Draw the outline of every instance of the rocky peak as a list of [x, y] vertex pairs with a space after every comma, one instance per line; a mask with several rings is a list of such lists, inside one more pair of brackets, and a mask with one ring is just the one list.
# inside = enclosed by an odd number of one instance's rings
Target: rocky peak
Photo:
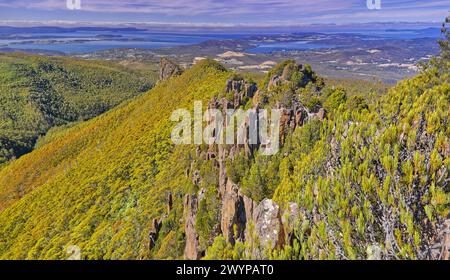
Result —
[[298, 64], [293, 60], [289, 60], [284, 62], [277, 65], [273, 70], [269, 72], [268, 77], [267, 90], [271, 91], [282, 85], [289, 84], [295, 89], [305, 86], [310, 82], [315, 82], [317, 78], [315, 73], [310, 70], [312, 69], [308, 65], [304, 67], [302, 64]]
[[171, 77], [180, 75], [184, 72], [183, 68], [174, 62], [167, 58], [163, 57], [160, 61], [160, 69], [159, 80], [162, 81], [168, 80]]

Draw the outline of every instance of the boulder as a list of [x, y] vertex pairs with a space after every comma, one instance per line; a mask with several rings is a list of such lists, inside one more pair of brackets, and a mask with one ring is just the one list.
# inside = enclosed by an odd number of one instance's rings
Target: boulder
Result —
[[270, 244], [270, 249], [272, 249], [283, 246], [285, 237], [282, 223], [281, 219], [280, 208], [273, 200], [268, 199], [264, 199], [256, 208], [254, 212], [253, 217], [255, 228], [255, 234], [259, 237], [260, 245], [263, 247], [268, 247]]
[[378, 244], [375, 244], [368, 246], [366, 252], [367, 256], [367, 260], [382, 260], [382, 249]]

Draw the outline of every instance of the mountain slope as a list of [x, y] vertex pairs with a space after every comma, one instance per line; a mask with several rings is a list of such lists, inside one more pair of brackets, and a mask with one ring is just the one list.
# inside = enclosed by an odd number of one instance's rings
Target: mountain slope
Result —
[[[348, 96], [344, 89], [322, 87], [320, 80], [309, 69], [288, 61], [271, 71], [263, 88], [253, 98], [260, 108], [283, 108], [280, 132], [282, 147], [278, 154], [268, 157], [260, 153], [260, 147], [249, 145], [218, 148], [218, 155], [206, 161], [201, 157], [194, 158], [197, 167], [213, 161], [211, 174], [218, 174], [219, 180], [211, 187], [203, 183], [206, 177], [199, 179], [199, 192], [188, 192], [186, 221], [195, 220], [195, 227], [185, 226], [188, 241], [185, 257], [196, 259], [204, 256], [209, 259], [267, 259], [430, 259], [441, 258], [434, 248], [439, 245], [445, 253], [449, 244], [437, 244], [439, 234], [448, 225], [450, 193], [448, 188], [450, 165], [450, 137], [449, 120], [450, 90], [449, 61], [442, 58], [433, 60], [416, 78], [400, 83], [383, 96]], [[221, 198], [218, 204], [212, 198], [215, 191]], [[215, 148], [211, 146], [203, 150], [207, 155]], [[226, 168], [220, 163], [226, 155]]]
[[[430, 258], [430, 248], [439, 228], [450, 213], [448, 181], [450, 168], [450, 131], [449, 127], [450, 78], [448, 64], [442, 69], [432, 67], [415, 78], [400, 83], [367, 110], [357, 111], [341, 107], [335, 111], [336, 117], [323, 124], [319, 137], [307, 151], [301, 146], [293, 146], [289, 151], [290, 156], [284, 159], [282, 164], [285, 168], [274, 196], [275, 200], [281, 203], [290, 201], [295, 197], [304, 219], [310, 223], [297, 233], [300, 237], [299, 246], [301, 250], [296, 252], [285, 250], [280, 255], [307, 259], [362, 258], [370, 255], [369, 251], [378, 247], [382, 258], [420, 259]], [[299, 136], [293, 135], [293, 144]]]
[[[71, 128], [59, 135], [50, 143], [19, 159], [3, 169], [0, 174], [2, 206], [10, 206], [0, 214], [0, 258], [41, 258], [50, 259], [66, 257], [65, 248], [71, 245], [79, 246], [86, 258], [97, 259], [101, 258], [118, 259], [149, 257], [146, 247], [152, 217], [157, 217], [164, 202], [164, 190], [155, 188], [155, 179], [162, 170], [171, 170], [171, 163], [179, 161], [179, 147], [174, 148], [170, 141], [171, 126], [170, 117], [174, 109], [191, 107], [194, 100], [206, 100], [221, 92], [228, 73], [214, 62], [206, 61], [195, 66], [180, 77], [161, 83], [148, 93], [104, 115]], [[15, 203], [19, 199], [18, 189], [26, 195]]]
[[[0, 171], [0, 194], [4, 208], [0, 215], [0, 259], [42, 259], [67, 258], [66, 249], [72, 245], [79, 246], [83, 259], [156, 259], [187, 258], [234, 259], [257, 258], [290, 259], [363, 259], [368, 258], [401, 259], [432, 258], [430, 250], [440, 226], [449, 215], [449, 197], [448, 183], [450, 164], [449, 126], [450, 82], [448, 61], [440, 59], [438, 63], [433, 62], [418, 77], [400, 83], [383, 96], [348, 96], [344, 89], [324, 86], [322, 80], [307, 66], [298, 65], [295, 61], [287, 61], [274, 68], [257, 92], [254, 83], [238, 75], [232, 75], [214, 61], [203, 61], [181, 75], [160, 84], [149, 93], [95, 119], [58, 133], [46, 144]], [[282, 108], [284, 113], [280, 131], [282, 146], [278, 154], [268, 157], [261, 154], [259, 145], [202, 146], [174, 146], [169, 139], [173, 124], [169, 119], [173, 110], [192, 107], [194, 100], [209, 101], [208, 106], [223, 110], [222, 106], [272, 108]]]
[[137, 71], [133, 71], [117, 64], [106, 62], [76, 60], [68, 58], [44, 57], [14, 53], [10, 54], [0, 54], [0, 164], [29, 152], [33, 149], [36, 140], [51, 128], [73, 122], [86, 120], [101, 114], [120, 103], [148, 90], [152, 85], [153, 80]]

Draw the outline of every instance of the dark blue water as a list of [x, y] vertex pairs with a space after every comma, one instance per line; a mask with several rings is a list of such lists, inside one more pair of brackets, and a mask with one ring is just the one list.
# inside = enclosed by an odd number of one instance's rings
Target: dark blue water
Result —
[[324, 44], [316, 43], [305, 41], [293, 41], [291, 42], [283, 42], [267, 43], [263, 43], [254, 48], [247, 50], [247, 52], [252, 53], [267, 53], [283, 51], [306, 50], [323, 49], [336, 47], [336, 45]]
[[16, 30], [11, 30], [0, 27], [0, 48], [28, 49], [47, 50], [62, 52], [67, 54], [92, 52], [97, 51], [119, 48], [131, 48], [154, 49], [196, 44], [210, 40], [238, 39], [244, 37], [243, 35], [226, 35], [220, 34], [216, 35], [206, 34], [171, 34], [151, 33], [144, 31], [135, 30], [127, 31], [116, 31], [112, 30], [104, 31], [100, 31], [96, 30], [90, 31], [57, 32], [40, 32], [39, 29], [33, 30], [25, 29], [23, 33]]
[[372, 30], [367, 30], [363, 31], [359, 30], [350, 30], [352, 29], [342, 31], [328, 32], [331, 34], [333, 33], [352, 34], [370, 37], [369, 40], [375, 40], [381, 38], [381, 39], [404, 40], [426, 38], [431, 38], [435, 39], [441, 37], [441, 32], [440, 28], [425, 28], [423, 29], [418, 29], [414, 30], [410, 29], [394, 29], [378, 30], [380, 29]]
[[[130, 48], [155, 49], [187, 45], [196, 44], [210, 40], [239, 39], [249, 36], [240, 34], [236, 35], [232, 34], [190, 34], [152, 33], [146, 30], [130, 29], [72, 28], [68, 29], [56, 28], [20, 28], [0, 27], [0, 48], [27, 49], [48, 50], [62, 52], [68, 54], [83, 53], [120, 48]], [[436, 38], [439, 36], [439, 29], [435, 28], [415, 30], [375, 30], [371, 31], [345, 30], [337, 32], [323, 32], [330, 34], [340, 33], [357, 34], [367, 37], [367, 40], [384, 39], [395, 39]], [[268, 53], [276, 51], [307, 50], [330, 48], [336, 47], [337, 45], [314, 42], [304, 41], [274, 42], [262, 42], [256, 47], [247, 51], [253, 53]]]

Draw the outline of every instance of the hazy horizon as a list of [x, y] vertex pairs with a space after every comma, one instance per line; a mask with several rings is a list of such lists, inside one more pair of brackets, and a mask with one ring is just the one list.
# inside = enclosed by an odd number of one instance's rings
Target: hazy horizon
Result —
[[63, 24], [72, 23], [119, 24], [135, 23], [201, 26], [287, 26], [294, 26], [320, 24], [340, 24], [395, 23], [415, 23], [420, 22], [435, 23], [442, 22], [448, 12], [450, 5], [450, 0], [419, 1], [415, 0], [380, 0], [380, 8], [369, 7], [366, 0], [351, 0], [347, 1], [333, 0], [318, 0], [314, 1], [298, 0], [279, 0], [268, 2], [252, 0], [234, 0], [228, 1], [202, 0], [178, 0], [174, 1], [140, 0], [113, 1], [109, 0], [79, 0], [79, 6], [70, 6], [66, 0], [16, 0], [12, 1], [0, 0], [0, 24], [5, 22], [28, 23], [32, 22], [39, 23], [57, 22]]
[[175, 33], [182, 33], [197, 32], [217, 34], [283, 34], [308, 32], [325, 33], [348, 32], [365, 33], [369, 31], [380, 30], [425, 30], [430, 28], [437, 29], [441, 28], [441, 22], [389, 22], [330, 24], [276, 25], [236, 24], [237, 25], [225, 24], [201, 24], [183, 23], [173, 24], [161, 23], [129, 22], [114, 23], [112, 22], [83, 22], [49, 21], [43, 22], [35, 21], [0, 21], [0, 27], [7, 28], [11, 27], [17, 29], [32, 28], [73, 29], [80, 28], [101, 29], [120, 29], [127, 28], [139, 30], [146, 30], [150, 32]]

